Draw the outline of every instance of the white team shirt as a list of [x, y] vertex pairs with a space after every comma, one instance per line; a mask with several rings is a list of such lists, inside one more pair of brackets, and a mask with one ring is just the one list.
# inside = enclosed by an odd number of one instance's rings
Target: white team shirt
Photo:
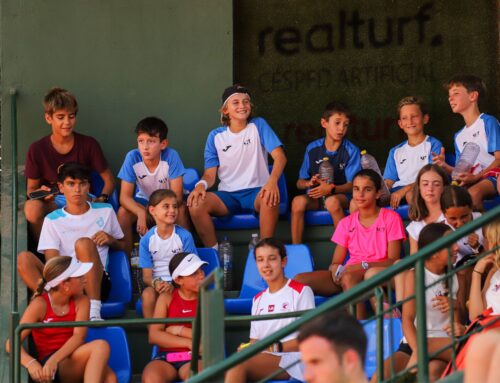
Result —
[[218, 190], [232, 192], [252, 188], [260, 187], [266, 184], [269, 178], [268, 159], [268, 153], [283, 145], [274, 132], [263, 118], [253, 118], [241, 132], [234, 133], [226, 126], [211, 131], [207, 139], [204, 156], [205, 160], [205, 169], [214, 167], [218, 167], [218, 176], [220, 180]]
[[493, 275], [490, 280], [490, 284], [485, 294], [485, 297], [487, 308], [492, 308], [493, 312], [492, 314], [496, 315], [500, 315], [500, 270], [497, 270]]
[[[299, 311], [311, 309], [315, 307], [314, 295], [311, 288], [291, 279], [289, 279], [284, 287], [277, 292], [271, 293], [267, 289], [259, 293], [254, 297], [252, 307], [252, 315], [263, 315]], [[298, 318], [284, 318], [282, 319], [251, 321], [250, 339], [262, 339], [274, 333], [297, 319]], [[282, 342], [297, 338], [297, 331], [281, 339]]]
[[[423, 220], [419, 221], [411, 221], [406, 228], [407, 231], [410, 237], [411, 237], [415, 240], [418, 241], [419, 235], [421, 231], [428, 223], [427, 223]], [[439, 217], [436, 222], [439, 223], [444, 222], [447, 220], [446, 219], [442, 213]]]
[[494, 152], [500, 150], [500, 123], [493, 117], [486, 114], [481, 114], [477, 120], [472, 125], [462, 128], [455, 136], [455, 143], [456, 161], [458, 161], [461, 152], [466, 143], [470, 142], [474, 142], [480, 146], [480, 152], [476, 161], [476, 165], [479, 165], [473, 170], [476, 174], [483, 169], [487, 168], [494, 160]]
[[[64, 208], [55, 210], [47, 215], [44, 220], [37, 250], [43, 254], [46, 250], [53, 249], [58, 250], [61, 255], [71, 256], [76, 258], [75, 248], [75, 244], [78, 239], [87, 237], [90, 238], [99, 231], [103, 231], [110, 235], [116, 239], [121, 239], [124, 235], [119, 224], [115, 213], [111, 205], [106, 203], [92, 203], [88, 202], [90, 209], [82, 215], [70, 215]], [[96, 246], [103, 266], [107, 270], [108, 260], [108, 254], [109, 246]]]
[[415, 146], [410, 146], [407, 140], [400, 144], [390, 150], [384, 171], [383, 178], [395, 181], [392, 187], [405, 186], [415, 182], [418, 173], [422, 167], [432, 162], [432, 152], [439, 153], [442, 147], [442, 143], [433, 137], [427, 136], [423, 142]]
[[151, 268], [153, 273], [153, 278], [160, 278], [166, 281], [172, 280], [169, 270], [169, 264], [174, 255], [180, 252], [185, 252], [198, 254], [191, 234], [186, 230], [178, 225], [174, 225], [173, 232], [169, 238], [163, 239], [158, 235], [156, 226], [150, 229], [140, 240], [139, 253], [139, 268]]

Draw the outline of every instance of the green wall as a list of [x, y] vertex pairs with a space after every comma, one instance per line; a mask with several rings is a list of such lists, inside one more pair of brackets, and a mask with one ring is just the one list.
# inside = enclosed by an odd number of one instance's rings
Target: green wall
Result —
[[[76, 94], [80, 107], [77, 122], [77, 131], [95, 136], [100, 142], [116, 175], [126, 152], [136, 146], [133, 130], [139, 119], [154, 114], [168, 123], [170, 144], [179, 151], [185, 165], [202, 169], [204, 143], [208, 132], [218, 124], [218, 110], [222, 91], [233, 79], [232, 0], [140, 0], [87, 0], [83, 1], [47, 0], [3, 0], [0, 5], [1, 93], [2, 161], [2, 229], [0, 347], [3, 355], [3, 340], [7, 335], [10, 289], [11, 224], [10, 173], [10, 102], [8, 92], [12, 86], [18, 89], [19, 161], [21, 171], [27, 149], [31, 142], [49, 133], [51, 129], [44, 122], [41, 101], [46, 91], [55, 85], [66, 88]], [[8, 381], [6, 358], [0, 359], [0, 382]], [[25, 226], [23, 222], [20, 226], [20, 248], [24, 248]]]

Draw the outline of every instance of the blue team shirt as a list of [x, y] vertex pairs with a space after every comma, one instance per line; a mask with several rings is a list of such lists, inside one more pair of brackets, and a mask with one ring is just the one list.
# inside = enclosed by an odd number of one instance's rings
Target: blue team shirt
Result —
[[394, 181], [393, 188], [404, 186], [414, 183], [421, 168], [427, 164], [432, 163], [432, 152], [439, 154], [443, 144], [437, 139], [427, 135], [425, 139], [421, 144], [414, 146], [410, 146], [407, 140], [394, 147], [390, 150], [384, 171], [383, 178]]
[[357, 146], [348, 140], [343, 138], [341, 145], [336, 151], [331, 152], [326, 149], [325, 142], [325, 138], [320, 138], [307, 145], [302, 165], [299, 172], [299, 179], [310, 179], [313, 175], [318, 174], [319, 165], [324, 157], [328, 157], [334, 169], [334, 184], [341, 185], [352, 181], [357, 172], [361, 171], [360, 156], [360, 152]]
[[185, 170], [182, 162], [177, 152], [173, 149], [168, 147], [161, 152], [160, 162], [154, 172], [150, 172], [144, 162], [138, 149], [134, 149], [127, 153], [126, 157], [117, 177], [127, 182], [136, 184], [136, 197], [148, 200], [151, 194], [158, 189], [170, 189], [170, 180], [183, 176]]
[[250, 120], [245, 128], [240, 132], [234, 133], [226, 126], [216, 128], [209, 133], [204, 151], [205, 169], [218, 167], [219, 190], [231, 192], [263, 186], [269, 178], [268, 155], [276, 148], [283, 145], [275, 133], [263, 118], [257, 117]]
[[170, 237], [166, 239], [162, 239], [157, 233], [157, 226], [152, 228], [141, 238], [139, 246], [139, 268], [151, 268], [153, 272], [153, 278], [162, 278], [163, 280], [170, 281], [171, 277], [169, 270], [169, 264], [174, 255], [181, 252], [185, 252], [198, 254], [191, 233], [178, 225], [174, 225], [174, 229]]

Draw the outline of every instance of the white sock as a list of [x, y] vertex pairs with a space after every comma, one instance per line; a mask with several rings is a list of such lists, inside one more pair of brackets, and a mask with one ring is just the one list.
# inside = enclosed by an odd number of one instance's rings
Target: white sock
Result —
[[90, 302], [90, 311], [89, 316], [91, 321], [96, 320], [102, 320], [101, 315], [101, 307], [102, 305], [101, 300], [97, 300], [91, 299]]
[[211, 247], [216, 250], [217, 252], [219, 248], [219, 246], [218, 241], [214, 246]]

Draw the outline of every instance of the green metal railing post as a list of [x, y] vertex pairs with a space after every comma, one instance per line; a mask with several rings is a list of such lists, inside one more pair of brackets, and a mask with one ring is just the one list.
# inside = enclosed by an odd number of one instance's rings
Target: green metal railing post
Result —
[[[11, 167], [12, 185], [11, 183], [12, 191], [12, 218], [11, 216], [12, 224], [11, 232], [12, 238], [11, 277], [11, 303], [10, 326], [10, 336], [11, 344], [12, 346], [15, 333], [15, 329], [19, 322], [19, 316], [17, 294], [18, 296], [17, 269], [17, 250], [18, 246], [17, 239], [17, 232], [18, 198], [18, 189], [17, 170], [18, 166], [17, 157], [17, 91], [14, 87], [10, 89], [11, 111], [11, 144], [12, 162]], [[10, 369], [11, 382], [14, 377], [14, 371], [16, 367], [14, 358], [11, 358]]]
[[424, 259], [419, 259], [416, 264], [415, 279], [416, 285], [415, 302], [417, 326], [417, 339], [418, 375], [418, 381], [423, 382], [428, 382], [429, 373], [428, 372], [428, 357], [427, 342], [426, 309], [425, 272]]
[[[455, 316], [455, 305], [452, 292], [454, 287], [453, 285], [454, 281], [453, 277], [457, 274], [450, 274], [449, 271], [453, 269], [452, 256], [452, 252], [451, 248], [448, 248], [448, 263], [447, 267], [448, 283], [448, 295], [447, 295], [450, 308], [449, 310], [450, 318], [450, 326], [451, 324], [450, 331], [451, 329], [450, 337], [453, 344], [455, 344], [456, 340], [455, 333], [455, 328], [454, 323], [457, 322]], [[453, 346], [451, 350], [452, 354], [451, 361], [454, 369], [456, 368], [456, 348]], [[459, 315], [461, 314], [459, 311]], [[458, 286], [457, 291], [458, 293]]]
[[384, 339], [383, 335], [384, 331], [384, 321], [383, 304], [384, 294], [382, 289], [383, 288], [379, 287], [375, 289], [376, 305], [376, 310], [377, 322], [376, 326], [377, 338], [377, 351], [376, 355], [377, 363], [377, 376], [380, 381], [382, 381], [384, 377]]

